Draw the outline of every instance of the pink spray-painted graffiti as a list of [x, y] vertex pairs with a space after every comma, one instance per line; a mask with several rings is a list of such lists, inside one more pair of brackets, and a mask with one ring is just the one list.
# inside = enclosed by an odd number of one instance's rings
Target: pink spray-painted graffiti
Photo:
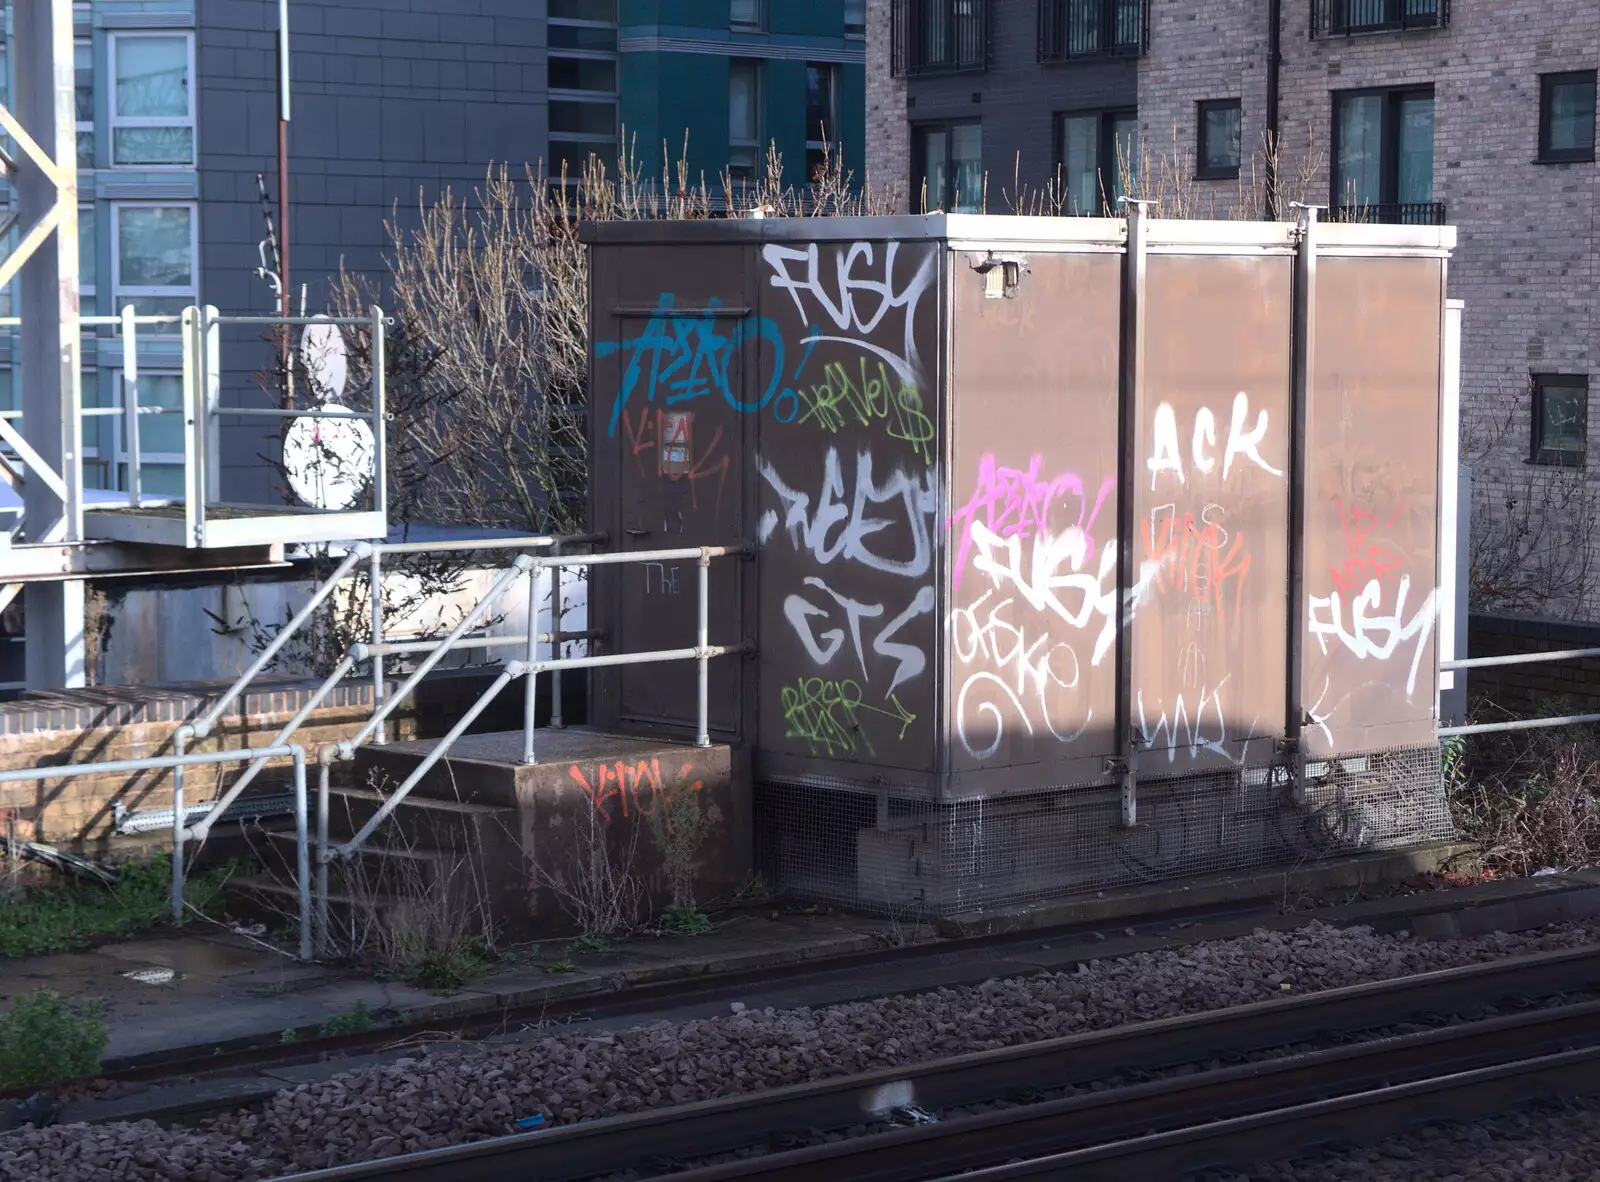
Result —
[[1004, 538], [1052, 538], [1074, 528], [1083, 535], [1086, 559], [1094, 556], [1093, 530], [1100, 511], [1115, 488], [1115, 477], [1105, 477], [1091, 503], [1082, 478], [1066, 471], [1047, 478], [1041, 475], [1043, 457], [1035, 453], [1026, 469], [1001, 466], [992, 453], [981, 456], [975, 491], [970, 499], [949, 519], [952, 533], [961, 530], [954, 559], [953, 582], [958, 591], [974, 544], [973, 527], [976, 523], [991, 534]]

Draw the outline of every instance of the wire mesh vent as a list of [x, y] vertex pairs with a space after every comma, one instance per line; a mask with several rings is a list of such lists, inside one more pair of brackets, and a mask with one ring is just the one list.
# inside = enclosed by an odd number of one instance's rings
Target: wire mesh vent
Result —
[[766, 879], [798, 897], [884, 914], [944, 916], [1192, 875], [1300, 862], [1367, 851], [1399, 849], [1454, 837], [1437, 748], [1357, 753], [1308, 766], [1303, 802], [1296, 801], [1286, 766], [1265, 765], [1139, 782], [1139, 826], [1122, 829], [1116, 791], [1101, 785], [1060, 787], [1025, 796], [938, 803], [840, 782], [759, 782], [755, 788], [757, 851]]

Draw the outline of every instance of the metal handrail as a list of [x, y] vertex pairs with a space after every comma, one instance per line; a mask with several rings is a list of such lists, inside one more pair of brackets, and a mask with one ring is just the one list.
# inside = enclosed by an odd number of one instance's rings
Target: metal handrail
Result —
[[[323, 745], [318, 756], [319, 770], [315, 853], [317, 933], [318, 947], [324, 947], [328, 928], [328, 865], [353, 856], [454, 746], [489, 705], [513, 681], [526, 677], [523, 763], [534, 764], [535, 679], [541, 671], [554, 676], [562, 670], [695, 660], [699, 666], [696, 746], [709, 747], [709, 660], [745, 651], [742, 645], [713, 646], [709, 642], [709, 567], [711, 559], [745, 554], [745, 548], [724, 546], [592, 555], [519, 555], [512, 570], [528, 574], [530, 586], [527, 660], [511, 662], [348, 841], [330, 847], [329, 820], [332, 763], [353, 758], [356, 749], [376, 734], [388, 709], [409, 695], [424, 674], [455, 645], [472, 642], [465, 635], [485, 604], [496, 597], [508, 582], [503, 575], [478, 606], [450, 635], [438, 640], [412, 642], [413, 650], [430, 654], [416, 672], [351, 740]], [[637, 653], [560, 657], [559, 644], [574, 635], [559, 631], [559, 616], [554, 616], [555, 632], [536, 633], [538, 572], [542, 568], [584, 567], [694, 559], [699, 567], [696, 644], [692, 647]], [[540, 660], [536, 653], [540, 643], [552, 645], [552, 656]], [[361, 647], [378, 657], [384, 646], [380, 643]]]
[[[212, 752], [177, 752], [173, 755], [12, 770], [0, 772], [0, 783], [33, 782], [75, 778], [92, 774], [120, 775], [150, 770], [172, 770], [176, 786], [187, 767], [291, 757], [294, 764], [294, 804], [297, 844], [297, 880], [300, 924], [299, 953], [302, 960], [313, 959], [311, 877], [309, 854], [305, 747], [297, 744], [276, 744], [258, 748], [249, 747]], [[178, 836], [182, 828], [183, 806], [181, 791], [175, 790], [173, 820], [175, 851], [181, 851], [182, 843]], [[182, 878], [174, 877], [173, 922], [183, 921]]]
[[[1447, 660], [1437, 663], [1441, 671], [1559, 662], [1600, 657], [1600, 648], [1587, 648]], [[1600, 722], [1600, 713], [1470, 724], [1437, 728], [1435, 733], [1439, 738], [1551, 728]]]

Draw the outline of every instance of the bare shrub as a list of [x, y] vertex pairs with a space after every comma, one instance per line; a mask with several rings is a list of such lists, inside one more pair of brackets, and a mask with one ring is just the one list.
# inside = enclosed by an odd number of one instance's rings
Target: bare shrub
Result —
[[[1478, 845], [1485, 869], [1504, 876], [1525, 876], [1547, 867], [1562, 870], [1600, 864], [1600, 738], [1592, 728], [1573, 727], [1487, 734], [1446, 741], [1446, 767], [1452, 807], [1463, 833]], [[1537, 702], [1536, 716], [1553, 716], [1572, 712], [1564, 701]], [[1505, 716], [1508, 712], [1481, 701], [1476, 710], [1479, 717]]]
[[605, 814], [598, 808], [581, 807], [575, 811], [570, 837], [559, 813], [548, 822], [543, 835], [544, 845], [554, 851], [549, 857], [537, 850], [529, 853], [529, 879], [535, 894], [549, 893], [583, 937], [608, 938], [635, 928], [642, 918], [646, 890], [637, 870], [640, 827], [630, 826], [618, 849], [613, 849], [612, 832]]
[[701, 853], [706, 841], [722, 822], [721, 812], [715, 803], [703, 803], [697, 790], [665, 794], [649, 815], [648, 823], [661, 855], [672, 906], [681, 914], [698, 910], [695, 888], [695, 880]]
[[1469, 603], [1472, 611], [1575, 618], [1588, 607], [1596, 561], [1596, 534], [1600, 527], [1600, 502], [1582, 467], [1541, 466], [1507, 462], [1513, 455], [1524, 454], [1526, 425], [1521, 408], [1532, 404], [1531, 390], [1507, 392], [1504, 417], [1486, 422], [1479, 416], [1470, 416], [1463, 425], [1462, 463], [1479, 470], [1492, 470], [1496, 481], [1507, 486], [1503, 499], [1476, 496], [1469, 549]]

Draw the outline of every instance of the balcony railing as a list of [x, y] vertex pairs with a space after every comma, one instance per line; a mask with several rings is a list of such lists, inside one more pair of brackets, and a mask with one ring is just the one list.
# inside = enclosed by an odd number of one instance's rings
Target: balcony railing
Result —
[[1419, 30], [1446, 27], [1449, 19], [1449, 0], [1311, 0], [1311, 37], [1346, 36], [1362, 33], [1407, 30]]
[[1333, 221], [1349, 223], [1441, 226], [1446, 224], [1447, 209], [1445, 204], [1440, 202], [1422, 202], [1418, 203], [1392, 203], [1349, 205], [1339, 206], [1334, 211]]
[[1039, 0], [1039, 25], [1038, 58], [1042, 63], [1114, 56], [1140, 56], [1147, 52], [1149, 37], [1149, 0]]
[[892, 73], [897, 77], [981, 71], [987, 68], [989, 59], [989, 0], [891, 0]]

